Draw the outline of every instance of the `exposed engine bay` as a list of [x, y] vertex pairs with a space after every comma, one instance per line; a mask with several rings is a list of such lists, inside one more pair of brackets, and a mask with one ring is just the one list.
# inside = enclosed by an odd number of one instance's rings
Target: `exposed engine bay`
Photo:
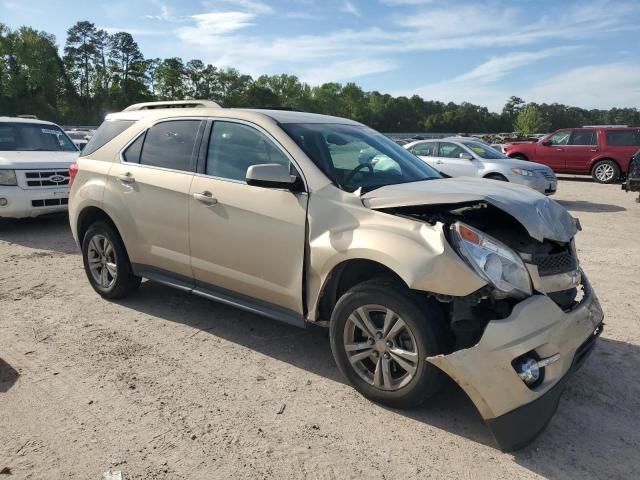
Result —
[[[383, 212], [425, 222], [432, 225], [439, 223], [446, 225], [445, 232], [450, 232], [450, 227], [457, 222], [463, 222], [493, 237], [512, 249], [519, 255], [529, 271], [533, 285], [533, 294], [546, 294], [564, 311], [569, 311], [579, 302], [582, 289], [579, 266], [573, 241], [563, 242], [545, 239], [541, 241], [532, 238], [522, 224], [509, 214], [485, 201], [448, 204], [404, 206], [378, 209]], [[450, 320], [450, 327], [455, 337], [454, 350], [470, 347], [477, 343], [482, 335], [488, 322], [508, 317], [511, 313], [513, 308], [520, 300], [516, 298], [501, 298], [493, 295], [491, 286], [486, 286], [466, 297], [434, 295], [448, 311]]]

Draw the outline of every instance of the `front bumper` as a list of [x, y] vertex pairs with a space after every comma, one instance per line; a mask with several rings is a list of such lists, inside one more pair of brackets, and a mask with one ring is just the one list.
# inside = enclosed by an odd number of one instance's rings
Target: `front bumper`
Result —
[[540, 175], [536, 175], [535, 177], [527, 177], [520, 175], [511, 174], [508, 178], [510, 182], [524, 185], [548, 196], [555, 194], [557, 190], [557, 179], [548, 179]]
[[[489, 322], [481, 339], [474, 347], [426, 359], [446, 373], [462, 387], [478, 409], [494, 436], [500, 448], [505, 451], [521, 448], [534, 439], [545, 427], [555, 412], [560, 395], [572, 373], [586, 358], [602, 328], [603, 313], [598, 300], [587, 279], [583, 274], [584, 297], [581, 302], [570, 311], [563, 311], [546, 295], [535, 295], [517, 304], [508, 318]], [[559, 361], [545, 367], [544, 381], [538, 386], [530, 390], [520, 378], [511, 364], [514, 359], [534, 350], [540, 357], [545, 358], [560, 353]]]
[[69, 192], [67, 186], [54, 188], [23, 189], [19, 186], [4, 186], [0, 188], [0, 200], [5, 199], [7, 205], [0, 205], [0, 218], [20, 218], [35, 217], [46, 214], [66, 211], [68, 202]]

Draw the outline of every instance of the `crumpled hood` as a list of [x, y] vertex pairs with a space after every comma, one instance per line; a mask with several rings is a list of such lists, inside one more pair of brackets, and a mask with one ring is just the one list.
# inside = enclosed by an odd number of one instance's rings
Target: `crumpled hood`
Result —
[[576, 221], [563, 206], [536, 191], [524, 186], [505, 182], [467, 177], [430, 180], [382, 187], [362, 195], [362, 201], [367, 208], [380, 209], [407, 206], [449, 204], [479, 201], [484, 201], [506, 212], [522, 224], [531, 237], [541, 242], [545, 239], [566, 242], [570, 241], [577, 232]]
[[50, 151], [0, 151], [0, 169], [14, 169], [18, 170], [37, 169], [48, 169], [52, 168], [59, 169], [67, 169], [78, 157], [80, 152]]

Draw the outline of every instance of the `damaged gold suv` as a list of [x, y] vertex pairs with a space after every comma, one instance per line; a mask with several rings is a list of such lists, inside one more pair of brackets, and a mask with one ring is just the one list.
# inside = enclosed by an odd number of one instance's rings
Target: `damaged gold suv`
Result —
[[81, 245], [87, 277], [93, 288], [106, 299], [120, 298], [135, 292], [142, 277], [302, 327], [310, 323], [329, 327], [332, 352], [340, 371], [366, 398], [398, 408], [417, 406], [437, 391], [446, 373], [464, 389], [488, 424], [502, 450], [524, 446], [542, 430], [553, 414], [566, 382], [590, 352], [602, 328], [603, 313], [585, 274], [580, 269], [573, 238], [580, 226], [561, 205], [524, 186], [482, 179], [445, 178], [414, 155], [366, 126], [346, 119], [291, 111], [235, 109], [186, 102], [181, 104], [136, 106], [108, 116], [71, 170], [70, 220], [75, 239]]

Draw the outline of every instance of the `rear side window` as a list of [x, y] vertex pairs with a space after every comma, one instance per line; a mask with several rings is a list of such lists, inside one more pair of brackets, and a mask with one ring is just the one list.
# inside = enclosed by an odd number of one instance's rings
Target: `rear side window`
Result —
[[[182, 171], [195, 171], [196, 156], [194, 154], [195, 143], [201, 120], [176, 120], [158, 123], [149, 129], [145, 137], [139, 161], [140, 165], [147, 165]], [[135, 148], [130, 156], [134, 157]], [[129, 147], [134, 147], [136, 142]]]
[[606, 134], [607, 144], [610, 146], [640, 146], [640, 131], [628, 130], [630, 131], [607, 131]]
[[86, 156], [91, 154], [109, 142], [136, 122], [132, 120], [109, 120], [102, 123], [95, 133], [84, 148], [80, 156]]
[[133, 163], [140, 163], [140, 158], [143, 144], [146, 132], [139, 136], [133, 143], [132, 142], [123, 153], [123, 157], [126, 162]]
[[569, 145], [580, 146], [592, 146], [597, 145], [597, 136], [595, 130], [574, 130], [571, 135]]
[[411, 148], [411, 152], [415, 155], [420, 156], [435, 156], [435, 152], [436, 142], [427, 142], [421, 143], [416, 145]]

